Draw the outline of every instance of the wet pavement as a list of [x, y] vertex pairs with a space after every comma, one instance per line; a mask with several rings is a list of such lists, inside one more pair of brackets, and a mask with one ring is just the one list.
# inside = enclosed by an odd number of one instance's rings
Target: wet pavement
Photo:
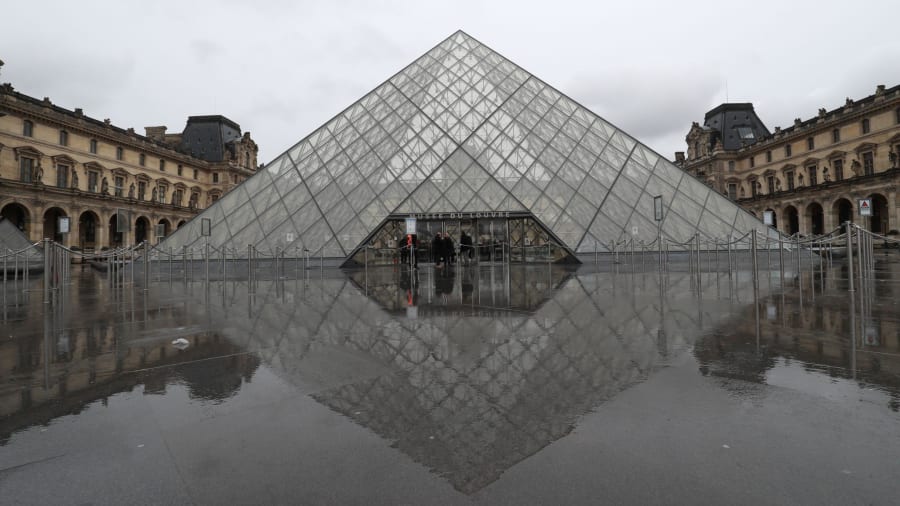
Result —
[[[729, 503], [734, 504], [895, 504], [900, 493], [897, 467], [900, 445], [900, 256], [877, 252], [876, 278], [850, 296], [846, 268], [836, 264], [796, 273], [763, 272], [756, 292], [749, 271], [693, 274], [676, 268], [662, 275], [651, 269], [546, 266], [459, 266], [447, 271], [424, 266], [417, 274], [389, 267], [349, 272], [310, 269], [298, 279], [210, 282], [160, 279], [149, 286], [110, 282], [108, 275], [73, 269], [74, 278], [45, 305], [40, 277], [3, 285], [0, 327], [0, 499], [3, 504], [619, 504]], [[182, 350], [171, 343], [178, 337], [189, 341]]]

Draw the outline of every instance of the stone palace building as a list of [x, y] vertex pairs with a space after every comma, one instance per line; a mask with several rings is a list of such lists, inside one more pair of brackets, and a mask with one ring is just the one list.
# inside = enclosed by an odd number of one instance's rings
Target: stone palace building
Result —
[[[707, 112], [703, 125], [694, 122], [687, 136], [687, 157], [682, 151], [675, 154], [677, 164], [761, 219], [767, 210], [773, 213], [773, 226], [786, 234], [814, 235], [828, 233], [849, 219], [879, 234], [896, 234], [900, 226], [900, 210], [898, 196], [900, 141], [900, 85], [889, 88], [879, 84], [874, 94], [858, 100], [847, 99], [843, 106], [830, 110], [820, 109], [816, 116], [805, 120], [797, 118], [792, 126], [769, 131], [757, 115], [751, 103], [725, 103]], [[871, 199], [872, 217], [860, 216], [859, 199]]]
[[165, 126], [147, 127], [144, 135], [112, 125], [110, 121], [90, 118], [80, 109], [69, 110], [53, 104], [49, 98], [37, 99], [18, 92], [9, 83], [0, 85], [0, 216], [11, 221], [33, 241], [50, 238], [68, 246], [91, 250], [135, 244], [145, 240], [156, 243], [257, 171], [258, 148], [248, 132], [242, 133], [238, 124], [222, 116], [190, 116], [182, 133], [168, 133]]

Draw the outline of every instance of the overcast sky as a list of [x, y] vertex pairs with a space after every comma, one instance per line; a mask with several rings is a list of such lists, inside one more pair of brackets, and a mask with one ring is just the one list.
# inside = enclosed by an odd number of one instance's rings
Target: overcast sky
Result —
[[89, 116], [143, 133], [144, 126], [165, 125], [172, 131], [182, 131], [188, 115], [222, 114], [239, 123], [259, 143], [261, 163], [272, 159], [458, 29], [463, 30], [669, 158], [685, 148], [684, 137], [693, 121], [702, 122], [705, 111], [723, 102], [752, 102], [770, 130], [816, 115], [819, 107], [833, 108], [873, 93], [877, 84], [900, 85], [900, 3], [896, 0], [804, 0], [607, 2], [603, 1], [383, 1], [343, 0], [308, 2], [283, 0], [155, 1], [34, 1], [3, 4], [0, 37], [1, 82], [11, 82], [18, 91], [70, 109], [81, 107]]

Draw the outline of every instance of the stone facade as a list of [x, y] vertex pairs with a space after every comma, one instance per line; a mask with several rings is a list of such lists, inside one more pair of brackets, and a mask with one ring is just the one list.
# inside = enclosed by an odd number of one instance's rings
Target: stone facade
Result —
[[[900, 85], [889, 89], [879, 85], [874, 94], [857, 101], [848, 98], [843, 106], [832, 110], [820, 109], [815, 117], [805, 120], [797, 118], [792, 126], [753, 138], [732, 149], [723, 147], [732, 136], [739, 137], [737, 127], [724, 129], [708, 121], [703, 125], [694, 123], [686, 137], [688, 145], [687, 156], [680, 152], [675, 157], [678, 165], [762, 219], [766, 210], [773, 212], [775, 227], [786, 234], [813, 235], [827, 233], [849, 220], [880, 234], [896, 233], [900, 226], [900, 202], [898, 192], [900, 171]], [[871, 217], [860, 216], [858, 200], [870, 198], [874, 209]], [[748, 115], [753, 112], [751, 104], [725, 104], [750, 106]]]
[[[40, 100], [15, 91], [10, 84], [0, 85], [0, 214], [24, 231], [31, 241], [50, 238], [68, 246], [91, 250], [134, 244], [147, 240], [154, 244], [257, 171], [258, 148], [248, 132], [240, 134], [238, 125], [221, 116], [190, 117], [187, 124], [202, 123], [212, 130], [226, 123], [232, 131], [238, 130], [232, 139], [218, 139], [221, 156], [212, 160], [193, 155], [182, 143], [180, 134], [165, 134], [166, 127], [147, 127], [145, 136], [115, 126], [108, 120], [101, 121], [86, 116], [81, 109], [68, 110], [55, 105], [47, 98]], [[64, 234], [59, 228], [59, 217], [69, 217], [70, 231]]]

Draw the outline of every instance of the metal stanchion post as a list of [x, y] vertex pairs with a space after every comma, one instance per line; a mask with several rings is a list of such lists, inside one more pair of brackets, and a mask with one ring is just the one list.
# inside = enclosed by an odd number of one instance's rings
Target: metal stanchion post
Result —
[[149, 243], [145, 240], [143, 243], [143, 250], [144, 284], [144, 289], [146, 292], [149, 288], [150, 278], [150, 256]]
[[752, 270], [753, 270], [752, 275], [754, 290], [757, 290], [759, 285], [758, 282], [758, 273], [757, 240], [756, 232], [755, 230], [751, 232], [751, 248]]
[[252, 261], [252, 245], [248, 244], [247, 249], [247, 262], [248, 272], [247, 276], [248, 284], [248, 290], [252, 293], [252, 277], [252, 272], [253, 268]]
[[50, 246], [50, 239], [46, 238], [43, 240], [44, 246], [44, 302], [46, 304], [50, 303], [50, 297], [51, 269], [52, 264]]
[[848, 269], [848, 276], [849, 292], [855, 292], [853, 273], [853, 235], [852, 222], [846, 222], [847, 238], [847, 247]]

